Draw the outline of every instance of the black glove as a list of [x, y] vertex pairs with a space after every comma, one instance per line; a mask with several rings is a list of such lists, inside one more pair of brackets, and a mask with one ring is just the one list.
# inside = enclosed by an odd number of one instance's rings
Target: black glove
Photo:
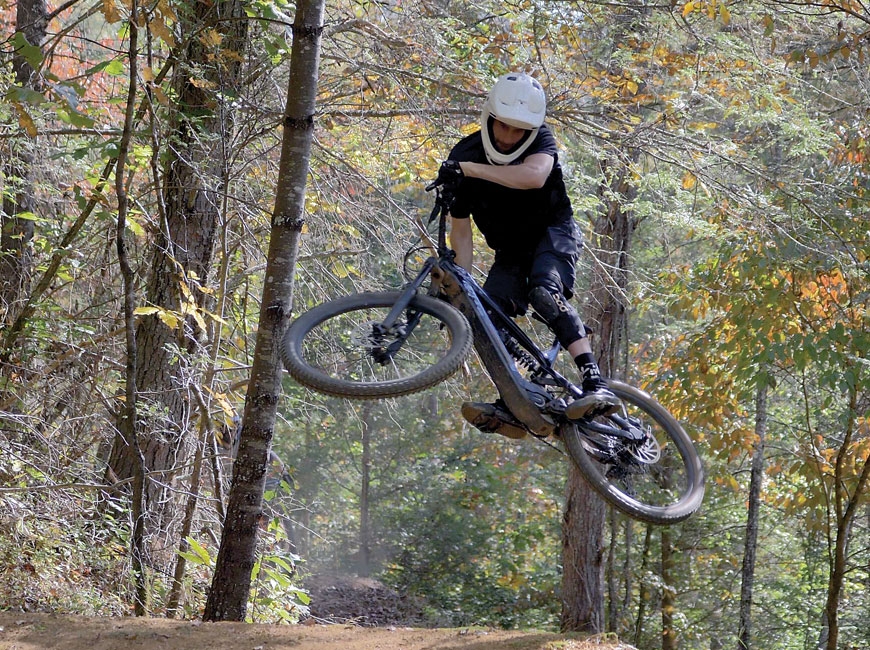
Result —
[[456, 187], [465, 176], [458, 161], [452, 160], [447, 160], [441, 163], [436, 183], [439, 185], [446, 185], [450, 187]]

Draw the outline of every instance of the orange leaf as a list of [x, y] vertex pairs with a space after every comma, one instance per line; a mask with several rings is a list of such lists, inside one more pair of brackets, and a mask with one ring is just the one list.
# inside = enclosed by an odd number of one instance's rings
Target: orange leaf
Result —
[[103, 0], [103, 6], [102, 11], [108, 23], [112, 24], [120, 21], [121, 17], [114, 0]]

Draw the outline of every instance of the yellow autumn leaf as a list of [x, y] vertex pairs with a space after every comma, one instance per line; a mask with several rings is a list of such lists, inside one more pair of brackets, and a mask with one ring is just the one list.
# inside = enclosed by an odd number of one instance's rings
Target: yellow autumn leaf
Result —
[[159, 0], [157, 4], [157, 8], [161, 14], [162, 13], [164, 17], [169, 19], [173, 21], [177, 21], [177, 17], [169, 1], [167, 0]]
[[720, 10], [719, 12], [723, 22], [726, 26], [730, 24], [731, 16], [730, 12], [724, 4], [720, 6]]
[[171, 103], [170, 99], [162, 89], [156, 86], [151, 89], [157, 99], [159, 103], [165, 106], [169, 106]]
[[219, 316], [215, 313], [200, 308], [199, 312], [203, 313], [216, 322], [223, 325], [228, 325], [229, 323], [224, 319]]
[[179, 288], [182, 295], [188, 302], [193, 302], [193, 296], [191, 291], [187, 283], [183, 280], [179, 280]]
[[334, 262], [331, 267], [331, 271], [334, 276], [338, 278], [345, 278], [349, 276], [349, 272], [347, 267], [344, 263], [340, 262]]
[[686, 172], [682, 180], [682, 188], [685, 190], [690, 190], [695, 188], [697, 184], [697, 177], [691, 172]]
[[30, 137], [36, 137], [38, 134], [38, 130], [35, 123], [32, 118], [19, 102], [15, 102], [15, 106], [17, 110], [18, 114], [19, 125], [24, 129]]
[[696, 3], [692, 1], [685, 3], [682, 13], [682, 16], [685, 18], [695, 9]]
[[216, 48], [220, 46], [223, 40], [223, 35], [218, 32], [214, 29], [207, 29], [200, 37], [200, 42], [207, 47], [212, 48]]
[[190, 77], [189, 82], [194, 86], [201, 89], [205, 90], [209, 90], [217, 88], [217, 85], [209, 80], [195, 77]]
[[164, 310], [160, 310], [156, 313], [162, 322], [172, 329], [178, 329], [181, 322], [177, 315], [169, 311]]
[[196, 322], [197, 324], [203, 332], [207, 331], [207, 326], [202, 316], [198, 310], [194, 309], [190, 314]]

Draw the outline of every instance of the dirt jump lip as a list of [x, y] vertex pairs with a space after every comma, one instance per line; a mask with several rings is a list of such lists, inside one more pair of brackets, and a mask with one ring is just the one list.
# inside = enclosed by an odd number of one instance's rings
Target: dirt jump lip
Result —
[[362, 627], [346, 624], [272, 625], [220, 622], [182, 621], [163, 618], [132, 618], [92, 617], [45, 613], [21, 613], [0, 611], [0, 644], [22, 650], [186, 650], [193, 647], [220, 650], [258, 649], [267, 650], [451, 650], [552, 650], [634, 650], [630, 646], [605, 638], [585, 639], [579, 636], [537, 631], [510, 631], [472, 628], [450, 629], [428, 629], [408, 627]]

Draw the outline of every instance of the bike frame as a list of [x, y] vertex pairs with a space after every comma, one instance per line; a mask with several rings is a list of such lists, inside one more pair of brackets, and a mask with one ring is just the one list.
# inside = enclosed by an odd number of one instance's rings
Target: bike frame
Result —
[[[440, 189], [430, 220], [439, 219], [438, 231], [438, 256], [428, 258], [415, 278], [405, 288], [402, 295], [381, 325], [388, 328], [393, 326], [407, 307], [412, 297], [421, 289], [428, 278], [432, 280], [428, 293], [445, 300], [458, 309], [468, 320], [473, 332], [473, 344], [490, 377], [496, 385], [500, 396], [514, 416], [536, 435], [545, 437], [553, 433], [558, 425], [541, 411], [553, 398], [540, 386], [525, 379], [520, 373], [498, 330], [504, 329], [537, 363], [548, 384], [558, 386], [576, 398], [582, 391], [554, 369], [552, 364], [559, 349], [558, 343], [554, 343], [548, 354], [544, 353], [516, 323], [501, 310], [465, 269], [454, 262], [455, 253], [446, 244], [446, 216], [449, 210], [450, 198], [448, 192]], [[408, 323], [408, 332], [417, 324], [412, 317]]]
[[512, 414], [536, 435], [546, 437], [555, 431], [557, 424], [541, 412], [542, 400], [550, 401], [551, 397], [540, 387], [526, 380], [517, 369], [513, 359], [502, 340], [493, 318], [534, 358], [550, 381], [579, 396], [581, 391], [552, 368], [552, 360], [539, 349], [511, 318], [500, 309], [474, 280], [467, 271], [448, 258], [437, 259], [437, 264], [432, 273], [433, 282], [432, 291], [441, 291], [450, 303], [467, 318], [472, 329], [474, 346], [503, 400]]

